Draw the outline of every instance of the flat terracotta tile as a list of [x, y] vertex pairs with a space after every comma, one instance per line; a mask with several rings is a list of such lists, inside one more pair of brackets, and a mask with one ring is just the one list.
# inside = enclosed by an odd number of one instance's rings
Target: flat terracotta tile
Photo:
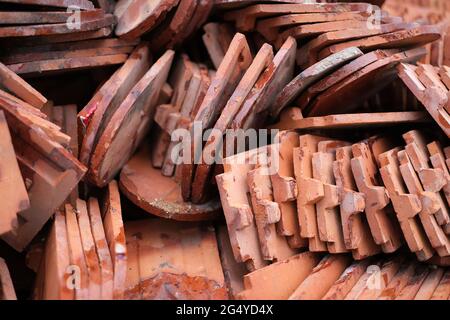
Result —
[[7, 68], [4, 64], [0, 63], [0, 81], [2, 82], [2, 86], [21, 99], [39, 109], [43, 108], [48, 102], [46, 98], [24, 80]]
[[367, 128], [372, 127], [376, 128], [381, 127], [388, 127], [394, 125], [422, 123], [429, 123], [432, 121], [426, 112], [416, 111], [392, 112], [370, 113], [355, 113], [331, 115], [303, 118], [298, 115], [302, 112], [289, 112], [296, 107], [288, 108], [280, 115], [280, 122], [270, 127], [275, 129], [286, 130], [298, 129], [305, 130], [326, 130]]
[[450, 296], [450, 271], [447, 270], [444, 274], [434, 292], [432, 296], [431, 295], [431, 300], [447, 300]]
[[295, 52], [297, 45], [295, 39], [289, 37], [278, 51], [273, 60], [260, 76], [258, 80], [248, 95], [239, 111], [232, 122], [231, 127], [234, 129], [247, 129], [256, 127], [258, 128], [264, 125], [267, 115], [269, 109], [275, 101], [277, 93], [281, 91], [282, 89], [293, 77], [295, 62]]
[[175, 44], [179, 41], [179, 37], [182, 32], [189, 24], [194, 15], [197, 6], [198, 0], [181, 0], [176, 8], [173, 17], [169, 18], [166, 18], [162, 24], [158, 25], [152, 33], [152, 42], [151, 40], [152, 49], [156, 51], [163, 49], [173, 49]]
[[386, 287], [380, 294], [376, 300], [393, 300], [397, 299], [400, 295], [401, 291], [405, 288], [407, 284], [414, 276], [415, 270], [418, 266], [417, 264], [409, 261], [407, 261], [401, 265], [398, 271]]
[[323, 59], [344, 49], [352, 47], [358, 47], [365, 52], [372, 50], [411, 46], [418, 46], [430, 43], [440, 38], [439, 30], [433, 26], [420, 26], [416, 28], [406, 30], [402, 30], [361, 39], [354, 40], [343, 43], [332, 45], [324, 49], [322, 49], [318, 55], [319, 59]]
[[374, 62], [392, 55], [391, 51], [378, 50], [362, 55], [364, 56], [359, 57], [330, 74], [311, 86], [304, 92], [299, 97], [296, 101], [296, 105], [303, 110], [305, 110], [310, 102], [318, 95], [323, 92], [355, 73]]
[[[36, 60], [35, 57], [62, 57], [73, 52], [95, 52], [102, 56], [102, 52], [113, 52], [109, 49], [120, 48], [128, 48], [136, 46], [140, 41], [134, 40], [125, 40], [119, 39], [108, 38], [104, 39], [86, 39], [78, 41], [64, 42], [65, 43], [54, 42], [30, 44], [27, 43], [21, 46], [8, 47], [0, 54], [2, 61], [6, 64], [25, 62]], [[129, 52], [128, 50], [123, 52]]]
[[[212, 127], [219, 117], [222, 110], [233, 93], [246, 69], [249, 67], [252, 61], [252, 57], [249, 46], [245, 37], [243, 34], [237, 33], [233, 38], [219, 68], [212, 79], [207, 92], [195, 116], [194, 121], [198, 121], [202, 123], [202, 128], [205, 130]], [[194, 141], [192, 149], [191, 164], [182, 164], [182, 174], [183, 178], [181, 182], [182, 186], [184, 201], [190, 201], [193, 194], [192, 185], [195, 175], [195, 157], [202, 155], [201, 148], [195, 141], [198, 137], [191, 137]], [[204, 190], [196, 190], [201, 195]], [[196, 199], [201, 201], [202, 199]]]
[[[175, 97], [177, 94], [178, 88], [184, 88], [185, 93], [181, 105], [177, 107], [177, 102], [173, 101], [171, 102], [176, 110], [178, 110], [180, 117], [174, 128], [165, 129], [169, 134], [173, 133], [169, 130], [182, 129], [188, 130], [192, 121], [194, 109], [197, 104], [200, 103], [199, 99], [203, 98], [200, 91], [204, 89], [202, 85], [202, 80], [206, 80], [201, 76], [207, 70], [205, 66], [203, 71], [200, 66], [192, 62], [190, 68], [186, 64], [186, 69], [191, 69], [191, 77], [188, 82], [182, 81], [175, 86], [174, 95]], [[178, 142], [171, 141], [169, 136], [169, 142], [166, 149], [165, 159], [162, 165], [162, 174], [168, 176], [173, 176], [175, 171], [176, 163], [172, 159], [172, 154]], [[176, 73], [170, 76], [177, 78]]]
[[[41, 111], [24, 101], [5, 91], [0, 89], [0, 97], [2, 100], [2, 104], [6, 104], [10, 106], [25, 112], [24, 116], [29, 115], [39, 117], [43, 119], [48, 119], [49, 117], [45, 109]], [[47, 123], [47, 126], [51, 126], [51, 123]], [[56, 129], [57, 127], [56, 125], [52, 126]], [[36, 121], [40, 121], [37, 118]]]
[[91, 10], [95, 8], [92, 2], [87, 0], [31, 0], [5, 0], [2, 2], [11, 3], [20, 3], [26, 5], [31, 5], [48, 7], [63, 8], [67, 8], [70, 6], [74, 6], [78, 7], [83, 10]]
[[366, 11], [368, 8], [367, 4], [356, 4], [333, 3], [323, 4], [311, 3], [299, 4], [257, 4], [238, 10], [229, 11], [224, 14], [224, 20], [229, 21], [235, 21], [238, 29], [242, 31], [250, 31], [254, 29], [256, 20], [258, 18], [268, 17], [285, 14], [300, 13], [324, 13], [335, 12], [358, 11]]
[[158, 126], [155, 139], [152, 148], [152, 158], [151, 158], [153, 167], [158, 168], [162, 168], [167, 152], [167, 150], [171, 142], [171, 134], [174, 129], [180, 120], [181, 114], [177, 111], [176, 107], [170, 104], [162, 104], [157, 106], [154, 117], [154, 121]]
[[77, 114], [77, 106], [73, 104], [72, 105], [56, 106], [52, 106], [52, 121], [59, 126], [61, 131], [71, 138], [68, 144], [68, 148], [75, 157], [78, 158], [78, 151], [79, 147], [78, 142]]
[[207, 0], [199, 0], [196, 7], [192, 17], [186, 26], [181, 31], [174, 40], [174, 45], [177, 46], [181, 45], [183, 42], [191, 38], [196, 31], [203, 25], [207, 22], [209, 16], [212, 11], [215, 3]]
[[364, 214], [365, 206], [365, 201], [364, 194], [357, 192], [357, 187], [351, 170], [352, 146], [346, 146], [341, 148], [336, 148], [336, 159], [333, 163], [333, 173], [338, 191], [343, 234], [346, 248], [352, 250], [353, 258], [359, 260], [377, 254], [381, 251], [380, 247], [376, 244], [371, 233], [367, 220]]
[[448, 182], [443, 186], [443, 191], [447, 202], [450, 206], [450, 173], [446, 163], [444, 152], [441, 145], [437, 141], [433, 141], [426, 146], [430, 155], [430, 160], [434, 169], [439, 169], [444, 172], [444, 176]]
[[247, 182], [249, 189], [251, 198], [251, 202], [258, 234], [262, 254], [265, 260], [274, 261], [281, 261], [293, 255], [295, 251], [289, 247], [285, 236], [278, 234], [276, 227], [276, 223], [280, 222], [281, 212], [277, 203], [273, 201], [273, 191], [270, 176], [269, 167], [265, 164], [268, 159], [267, 153], [261, 152], [257, 156], [257, 162], [254, 168], [247, 173]]
[[[235, 9], [239, 8], [246, 7], [252, 4], [253, 0], [218, 0], [216, 1], [215, 2], [215, 7], [216, 7], [221, 10], [226, 10]], [[269, 1], [264, 1], [267, 3], [297, 3], [297, 0], [267, 0]]]
[[416, 73], [416, 67], [412, 65], [402, 63], [397, 67], [399, 76], [405, 84], [418, 100], [424, 105], [426, 109], [449, 138], [450, 136], [450, 130], [448, 129], [450, 125], [450, 116], [446, 110], [448, 99], [446, 93], [435, 87], [425, 87], [420, 81]]
[[324, 193], [323, 186], [321, 182], [313, 178], [312, 158], [317, 149], [318, 143], [327, 139], [323, 137], [310, 135], [302, 135], [299, 139], [299, 147], [294, 149], [293, 153], [295, 178], [296, 178], [298, 190], [303, 190], [306, 192], [298, 192], [297, 201], [297, 209], [300, 228], [300, 235], [304, 238], [309, 238], [309, 250], [315, 252], [327, 251], [326, 243], [320, 240], [317, 219], [315, 204], [324, 197]]
[[201, 80], [200, 86], [197, 92], [197, 94], [195, 98], [192, 110], [190, 112], [190, 118], [195, 118], [201, 105], [202, 104], [211, 83], [211, 79], [215, 76], [215, 72], [209, 69], [205, 66], [203, 65], [199, 65]]
[[436, 250], [440, 257], [444, 257], [449, 255], [449, 240], [438, 223], [434, 214], [439, 211], [440, 206], [435, 194], [428, 192], [424, 190], [408, 156], [407, 151], [399, 151], [398, 156], [400, 163], [400, 172], [402, 173], [403, 179], [410, 193], [419, 195], [422, 203], [422, 210], [419, 214], [420, 219], [431, 244]]
[[444, 91], [448, 91], [447, 87], [445, 85], [441, 80], [440, 76], [437, 69], [431, 65], [423, 64], [419, 64], [418, 68], [416, 69], [416, 73], [418, 76], [420, 81], [427, 87], [431, 86], [435, 86]]
[[29, 46], [47, 44], [60, 44], [68, 42], [78, 41], [92, 39], [97, 39], [107, 37], [111, 35], [113, 31], [113, 27], [105, 27], [100, 29], [91, 31], [86, 31], [77, 33], [73, 33], [52, 35], [48, 35], [32, 37], [6, 38], [0, 39], [0, 43], [1, 43], [7, 46], [27, 45]]
[[[74, 66], [72, 69], [79, 68], [75, 65], [77, 61], [89, 61], [87, 58], [118, 55], [127, 54], [131, 53], [135, 47], [131, 46], [115, 46], [111, 47], [107, 46], [103, 46], [96, 47], [95, 44], [88, 41], [80, 41], [79, 44], [80, 50], [75, 45], [71, 51], [67, 48], [56, 50], [48, 50], [46, 46], [35, 46], [30, 48], [34, 50], [16, 54], [9, 54], [3, 61], [10, 68], [15, 68], [10, 66], [16, 66], [25, 69], [31, 69], [36, 66], [42, 66], [49, 70], [43, 70], [43, 72], [50, 72], [55, 71], [54, 69], [52, 60], [63, 61], [68, 67], [69, 72], [70, 70], [71, 62]], [[37, 51], [37, 49], [42, 47], [43, 51]], [[82, 58], [86, 58], [85, 60], [80, 59]]]
[[128, 54], [111, 54], [111, 55], [74, 58], [47, 60], [20, 63], [8, 65], [8, 68], [19, 75], [30, 77], [57, 74], [62, 71], [66, 72], [71, 71], [82, 70], [88, 68], [93, 68], [123, 64], [127, 60]]
[[[77, 105], [71, 104], [73, 105], [58, 106], [54, 106], [51, 108], [52, 116], [51, 114], [52, 121], [60, 127], [62, 132], [70, 138], [70, 142], [67, 143], [67, 147], [74, 157], [78, 158], [79, 154], [79, 142], [78, 138], [77, 115]], [[78, 187], [75, 187], [67, 199], [72, 205], [76, 205], [76, 201], [79, 197], [79, 192]]]
[[297, 64], [305, 68], [310, 66], [319, 61], [318, 55], [321, 50], [331, 45], [338, 43], [386, 33], [392, 32], [405, 29], [409, 29], [419, 24], [407, 23], [399, 22], [401, 23], [394, 23], [382, 24], [377, 28], [368, 29], [368, 28], [351, 29], [329, 32], [323, 34], [311, 40], [299, 49], [297, 53]]
[[[218, 69], [224, 57], [232, 38], [231, 32], [223, 32], [224, 30], [229, 31], [229, 28], [220, 28], [223, 26], [218, 23], [211, 22], [203, 26], [205, 32], [202, 37], [203, 41], [208, 52], [210, 58], [215, 68]], [[223, 46], [221, 40], [221, 36], [230, 41], [226, 47]]]
[[292, 256], [285, 260], [277, 262], [258, 270], [252, 272], [244, 276], [244, 284], [245, 290], [238, 294], [238, 299], [251, 300], [278, 300], [287, 299], [295, 290], [311, 273], [320, 260], [320, 255], [315, 253], [307, 252]]
[[69, 249], [67, 229], [65, 219], [65, 213], [61, 212], [56, 212], [53, 224], [46, 243], [44, 254], [41, 260], [41, 265], [38, 272], [38, 276], [42, 278], [42, 289], [39, 299], [52, 300], [73, 300], [75, 297], [75, 292], [74, 288], [68, 287], [67, 284], [71, 280], [70, 277], [72, 276], [68, 269], [71, 263], [71, 259]]
[[[387, 57], [376, 61], [349, 76], [342, 81], [337, 83], [317, 96], [305, 109], [304, 114], [312, 117], [317, 116], [321, 116], [334, 113], [346, 113], [354, 111], [358, 106], [358, 104], [369, 98], [382, 89], [396, 77], [396, 73], [394, 68], [399, 62], [416, 61], [426, 53], [425, 49], [421, 48], [417, 48], [397, 53], [395, 50], [391, 51], [385, 51]], [[354, 95], [355, 90], [361, 93], [356, 99]], [[335, 99], [339, 96], [338, 100]]]
[[126, 228], [126, 232], [127, 258], [127, 272], [126, 277], [124, 299], [127, 300], [142, 300], [142, 292], [140, 266], [140, 239], [142, 236], [138, 233], [134, 233], [133, 227], [130, 233], [130, 228]]
[[88, 300], [90, 297], [89, 290], [90, 284], [89, 273], [86, 262], [79, 228], [77, 220], [77, 214], [76, 209], [69, 204], [65, 204], [65, 219], [67, 231], [67, 238], [69, 250], [70, 264], [74, 269], [73, 278], [74, 276], [75, 300]]
[[92, 31], [111, 26], [114, 24], [114, 16], [110, 14], [105, 14], [98, 18], [91, 18], [80, 15], [79, 28], [74, 30], [66, 21], [61, 23], [41, 24], [18, 25], [12, 26], [0, 26], [0, 38], [13, 37], [44, 36], [53, 35], [68, 34], [76, 32]]

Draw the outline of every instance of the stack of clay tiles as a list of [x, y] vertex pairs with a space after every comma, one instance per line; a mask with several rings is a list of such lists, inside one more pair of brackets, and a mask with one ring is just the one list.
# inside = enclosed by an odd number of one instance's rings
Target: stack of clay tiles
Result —
[[402, 64], [398, 66], [398, 75], [415, 96], [423, 105], [435, 121], [448, 137], [450, 137], [450, 103], [449, 99], [450, 77], [450, 69], [446, 66], [436, 67], [432, 65], [424, 64], [420, 64], [417, 66], [402, 63]]
[[201, 0], [158, 0], [150, 2], [146, 0], [118, 0], [115, 6], [114, 14], [117, 20], [117, 25], [115, 29], [115, 34], [122, 39], [135, 39], [142, 36], [145, 39], [151, 40], [152, 49], [158, 51], [162, 49], [173, 48], [178, 46], [191, 36], [195, 31], [203, 25], [208, 18], [215, 1]]
[[161, 91], [167, 79], [174, 55], [173, 50], [168, 50], [158, 59], [153, 63], [148, 43], [144, 42], [136, 47], [125, 62], [99, 89], [84, 108], [78, 113], [78, 124], [81, 144], [79, 158], [89, 169], [87, 173], [87, 178], [90, 183], [99, 187], [103, 187], [111, 181], [129, 159], [146, 136], [151, 127]]

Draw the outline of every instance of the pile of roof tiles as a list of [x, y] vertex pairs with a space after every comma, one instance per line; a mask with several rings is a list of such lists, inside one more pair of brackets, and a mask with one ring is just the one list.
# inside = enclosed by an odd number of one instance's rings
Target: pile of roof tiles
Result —
[[[255, 1], [239, 0], [97, 0], [0, 0], [0, 201], [0, 299], [89, 300], [136, 299], [289, 299], [293, 300], [450, 299], [450, 66], [450, 43], [447, 35], [450, 7], [443, 1], [386, 0], [373, 3], [288, 0]], [[223, 138], [229, 130], [278, 129], [254, 145], [250, 142], [242, 148], [227, 148], [236, 141]], [[191, 141], [190, 154], [179, 148], [184, 139]]]

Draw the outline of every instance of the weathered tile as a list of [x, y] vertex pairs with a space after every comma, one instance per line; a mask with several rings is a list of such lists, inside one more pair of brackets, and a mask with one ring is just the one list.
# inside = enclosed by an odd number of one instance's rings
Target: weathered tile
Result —
[[305, 252], [293, 256], [252, 272], [244, 276], [244, 284], [245, 290], [238, 294], [238, 299], [251, 300], [278, 300], [287, 299], [302, 282], [308, 277], [320, 260], [319, 254], [309, 252]]

